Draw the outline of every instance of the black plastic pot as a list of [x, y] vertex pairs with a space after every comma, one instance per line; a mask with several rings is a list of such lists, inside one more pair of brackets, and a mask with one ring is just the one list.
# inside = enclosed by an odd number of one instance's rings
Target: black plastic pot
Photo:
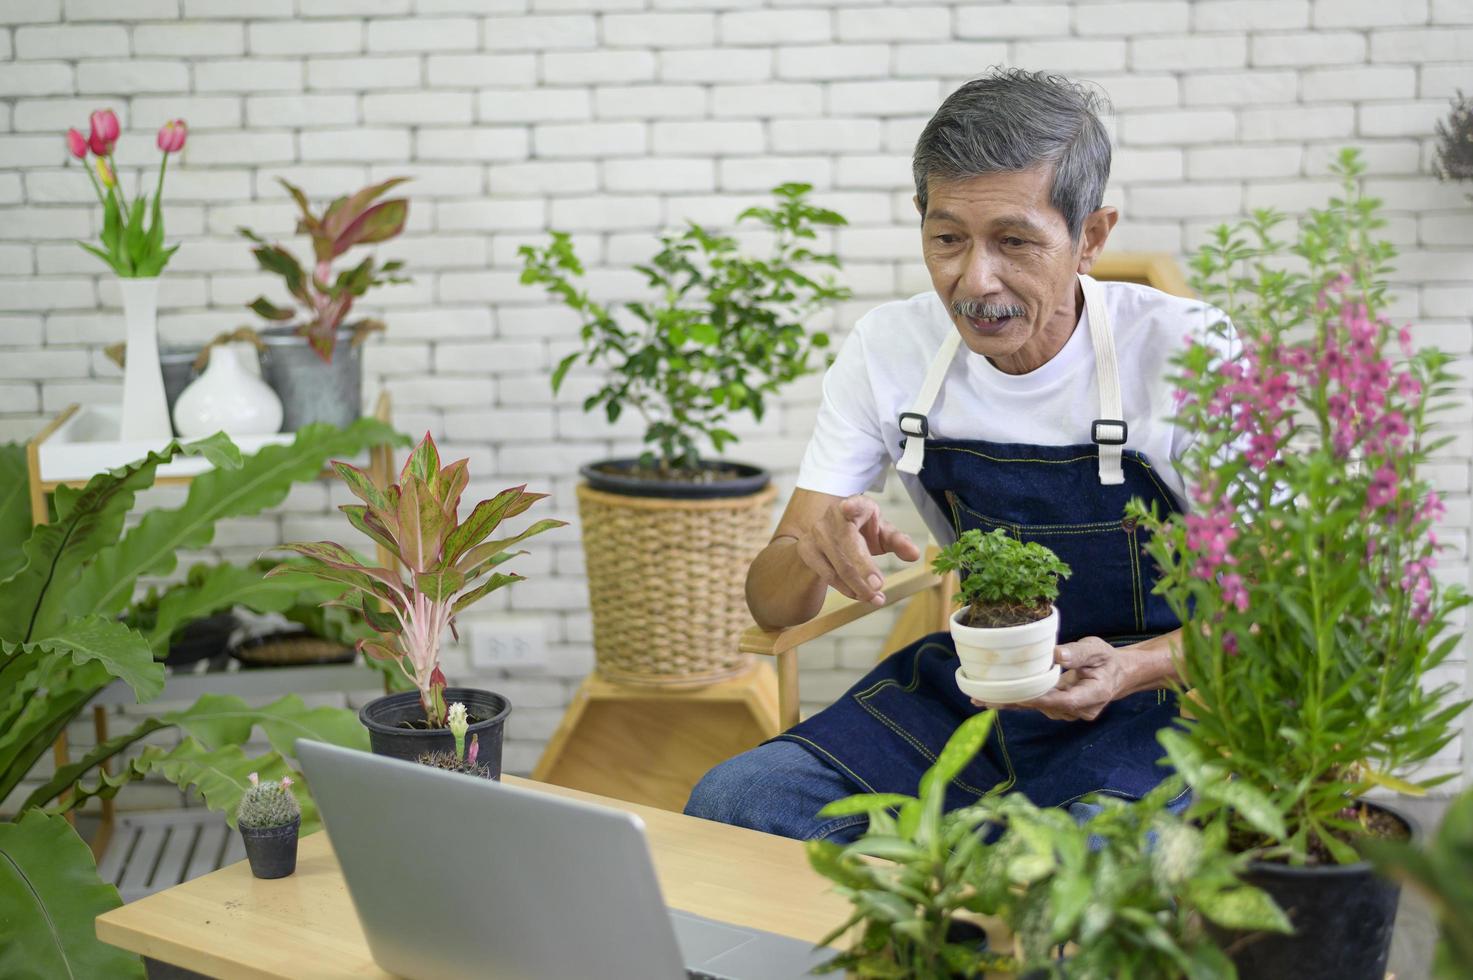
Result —
[[[1294, 935], [1237, 933], [1208, 926], [1213, 938], [1226, 951], [1242, 977], [1257, 980], [1384, 980], [1400, 893], [1400, 885], [1376, 875], [1370, 862], [1299, 867], [1267, 862], [1254, 862], [1240, 878], [1266, 891], [1285, 912], [1296, 929]], [[1400, 820], [1415, 839], [1419, 829], [1409, 817], [1384, 804], [1366, 803]]]
[[250, 828], [243, 826], [239, 828], [252, 872], [257, 878], [272, 879], [288, 876], [294, 872], [296, 865], [300, 821], [300, 816], [290, 824], [268, 828]]
[[[455, 739], [447, 727], [431, 730], [401, 727], [401, 722], [423, 722], [425, 716], [416, 691], [383, 696], [365, 704], [359, 712], [360, 722], [369, 730], [372, 753], [415, 762], [421, 754], [455, 750]], [[500, 779], [504, 726], [512, 707], [506, 697], [484, 690], [446, 687], [444, 694], [446, 705], [456, 702], [465, 704], [469, 716], [485, 719], [470, 725], [465, 737], [467, 746], [473, 736], [479, 736], [477, 762], [490, 767], [492, 779]]]
[[190, 622], [175, 634], [171, 639], [164, 663], [169, 666], [180, 666], [227, 653], [230, 637], [240, 623], [233, 613], [228, 611]]
[[763, 490], [770, 482], [770, 472], [754, 465], [727, 461], [703, 461], [701, 469], [735, 470], [739, 475], [703, 483], [649, 479], [627, 474], [639, 466], [639, 459], [611, 459], [582, 466], [579, 472], [592, 489], [620, 495], [679, 499], [713, 499], [746, 496]]

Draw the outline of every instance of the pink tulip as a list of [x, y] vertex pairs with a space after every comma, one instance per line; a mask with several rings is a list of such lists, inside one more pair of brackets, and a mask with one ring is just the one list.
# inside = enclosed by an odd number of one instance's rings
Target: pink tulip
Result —
[[157, 136], [157, 147], [166, 154], [180, 151], [184, 147], [187, 136], [187, 127], [185, 121], [180, 118], [166, 123], [160, 129]]
[[90, 117], [91, 130], [90, 143], [93, 152], [103, 156], [111, 153], [113, 144], [118, 140], [120, 133], [120, 128], [116, 115], [110, 110], [99, 110], [93, 112]]
[[75, 128], [67, 130], [66, 138], [69, 151], [75, 158], [85, 159], [89, 148], [87, 138]]

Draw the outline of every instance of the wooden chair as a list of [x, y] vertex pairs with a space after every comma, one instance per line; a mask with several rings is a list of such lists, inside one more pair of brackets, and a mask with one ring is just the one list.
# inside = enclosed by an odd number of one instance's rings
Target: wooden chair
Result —
[[[910, 599], [879, 652], [882, 657], [930, 633], [946, 630], [957, 587], [954, 574], [938, 578], [929, 568], [936, 549], [929, 546], [922, 561], [886, 577], [883, 591], [887, 602], [882, 606], [860, 603], [831, 590], [818, 615], [805, 623], [779, 630], [763, 630], [754, 626], [741, 635], [741, 651], [776, 658], [780, 724], [783, 731], [799, 722], [799, 691], [798, 650], [802, 645], [872, 613]], [[1101, 255], [1091, 272], [1095, 279], [1133, 282], [1149, 285], [1173, 295], [1195, 297], [1176, 259], [1166, 253], [1118, 253]]]

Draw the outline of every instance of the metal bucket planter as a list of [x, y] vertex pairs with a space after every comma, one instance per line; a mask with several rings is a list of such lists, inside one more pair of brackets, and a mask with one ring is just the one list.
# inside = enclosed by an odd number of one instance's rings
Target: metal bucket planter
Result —
[[353, 342], [354, 330], [342, 326], [337, 330], [332, 360], [326, 363], [309, 344], [291, 328], [273, 328], [259, 332], [265, 347], [261, 362], [264, 379], [275, 390], [282, 401], [284, 413], [282, 431], [293, 432], [313, 422], [327, 422], [340, 427], [349, 425], [361, 416], [362, 368], [361, 347]]
[[740, 633], [752, 623], [742, 588], [748, 565], [766, 543], [776, 491], [764, 470], [742, 464], [720, 464], [741, 471], [741, 478], [704, 484], [657, 482], [610, 474], [599, 467], [628, 466], [635, 461], [623, 460], [582, 467], [577, 493], [592, 615], [597, 672], [608, 680], [650, 687], [698, 687], [740, 675], [751, 667], [751, 657], [739, 651]]

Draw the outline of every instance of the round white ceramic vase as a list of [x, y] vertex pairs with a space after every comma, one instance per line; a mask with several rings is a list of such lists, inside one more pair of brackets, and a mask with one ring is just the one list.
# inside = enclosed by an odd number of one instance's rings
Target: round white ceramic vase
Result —
[[207, 369], [181, 393], [174, 407], [174, 425], [182, 438], [199, 438], [221, 430], [231, 436], [272, 434], [280, 430], [283, 417], [282, 403], [277, 395], [259, 376], [259, 363], [255, 349], [248, 343], [227, 343], [211, 348]]
[[1051, 607], [1048, 617], [1027, 624], [992, 628], [966, 626], [961, 621], [969, 609], [964, 607], [951, 615], [950, 630], [961, 664], [956, 673], [957, 686], [968, 696], [990, 704], [1002, 704], [1030, 700], [1055, 687], [1061, 669], [1054, 662], [1053, 654], [1057, 641], [1059, 620], [1057, 608]]
[[136, 278], [119, 277], [117, 281], [123, 305], [126, 331], [122, 412], [119, 438], [124, 441], [150, 441], [161, 446], [173, 437], [169, 422], [169, 412], [160, 363], [157, 335], [157, 302], [159, 287], [159, 277]]

